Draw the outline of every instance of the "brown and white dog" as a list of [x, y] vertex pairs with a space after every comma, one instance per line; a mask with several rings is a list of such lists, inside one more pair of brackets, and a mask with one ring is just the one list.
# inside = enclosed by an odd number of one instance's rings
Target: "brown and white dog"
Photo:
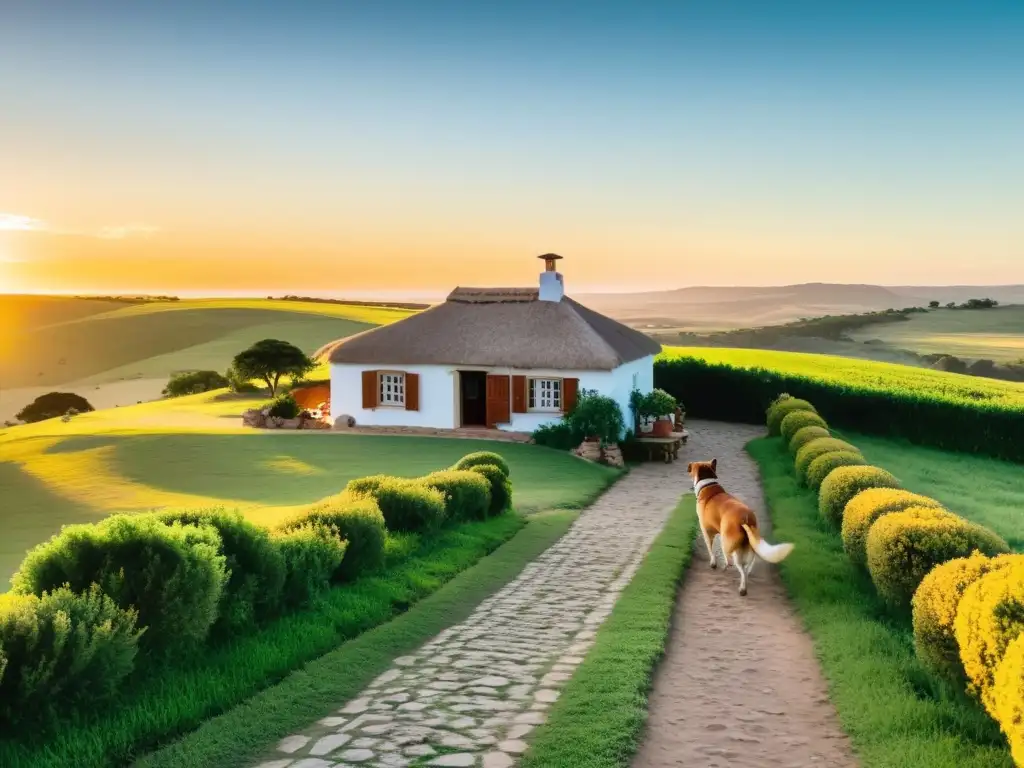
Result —
[[717, 458], [710, 461], [688, 463], [687, 471], [692, 477], [697, 498], [697, 510], [700, 527], [710, 558], [710, 566], [716, 569], [717, 563], [713, 545], [714, 536], [720, 536], [727, 569], [731, 558], [740, 574], [739, 595], [744, 596], [747, 592], [747, 578], [754, 564], [755, 554], [767, 562], [778, 563], [785, 559], [793, 549], [794, 545], [790, 543], [771, 545], [759, 535], [756, 515], [751, 508], [727, 492], [717, 478]]

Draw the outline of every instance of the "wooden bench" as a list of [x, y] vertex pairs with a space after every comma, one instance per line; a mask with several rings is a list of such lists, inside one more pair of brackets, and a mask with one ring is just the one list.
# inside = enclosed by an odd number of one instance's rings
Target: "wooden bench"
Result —
[[688, 438], [688, 433], [685, 429], [680, 432], [674, 432], [670, 437], [639, 437], [635, 439], [637, 443], [646, 447], [648, 455], [648, 460], [654, 460], [655, 456], [660, 456], [666, 464], [675, 461], [678, 457], [679, 451]]

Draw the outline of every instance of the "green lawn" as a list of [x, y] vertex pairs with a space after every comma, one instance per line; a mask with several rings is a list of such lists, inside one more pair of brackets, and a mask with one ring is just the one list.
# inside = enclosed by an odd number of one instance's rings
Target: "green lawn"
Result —
[[[910, 623], [906, 617], [894, 617], [886, 611], [866, 574], [854, 566], [845, 555], [839, 536], [821, 522], [814, 493], [797, 485], [793, 471], [791, 454], [784, 450], [779, 439], [758, 439], [747, 448], [759, 465], [776, 538], [796, 543], [795, 554], [780, 565], [781, 575], [812, 638], [842, 725], [851, 738], [863, 768], [1009, 768], [1013, 765], [998, 727], [975, 704], [930, 676], [916, 660]], [[928, 495], [934, 492], [928, 485], [910, 485], [911, 489]]]
[[647, 696], [656, 664], [663, 654], [678, 587], [691, 557], [697, 524], [694, 495], [688, 493], [678, 505], [651, 548], [633, 579], [623, 592], [608, 619], [599, 629], [594, 645], [561, 694], [544, 725], [538, 729], [522, 763], [523, 768], [621, 768], [628, 766], [641, 738], [647, 714]]
[[936, 499], [958, 514], [988, 527], [997, 532], [1017, 551], [1024, 551], [1024, 465], [968, 454], [948, 452], [885, 439], [856, 434], [846, 434], [842, 436], [860, 448], [869, 462], [890, 471], [908, 488]]
[[947, 354], [970, 359], [983, 358], [1003, 362], [1011, 362], [1024, 359], [1024, 306], [1013, 305], [993, 309], [961, 310], [938, 309], [927, 313], [913, 314], [905, 321], [870, 326], [851, 333], [851, 337], [859, 341], [879, 339], [894, 347], [910, 350], [922, 354]]
[[95, 521], [117, 511], [136, 511], [167, 507], [223, 506], [242, 509], [250, 519], [268, 526], [301, 505], [340, 491], [352, 478], [381, 473], [412, 477], [449, 466], [468, 452], [491, 449], [506, 457], [511, 467], [517, 509], [524, 511], [583, 506], [617, 476], [617, 471], [582, 461], [565, 453], [528, 445], [472, 440], [307, 432], [271, 432], [241, 429], [238, 413], [262, 400], [210, 394], [81, 415], [65, 425], [58, 420], [0, 431], [0, 487], [4, 490], [0, 513], [0, 585], [16, 570], [26, 550], [57, 532], [62, 524]]

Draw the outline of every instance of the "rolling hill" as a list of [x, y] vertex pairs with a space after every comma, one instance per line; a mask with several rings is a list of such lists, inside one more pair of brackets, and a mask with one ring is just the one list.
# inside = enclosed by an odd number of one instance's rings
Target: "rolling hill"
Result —
[[770, 287], [690, 287], [673, 290], [616, 294], [587, 294], [575, 296], [578, 300], [596, 310], [643, 329], [696, 331], [723, 330], [781, 324], [808, 317], [869, 312], [909, 306], [926, 306], [930, 300], [963, 302], [970, 298], [991, 297], [1002, 303], [1024, 303], [1024, 286], [954, 286], [950, 287], [854, 285], [817, 283]]
[[157, 397], [169, 376], [176, 372], [201, 369], [226, 370], [234, 354], [262, 338], [280, 338], [292, 342], [310, 354], [329, 341], [407, 316], [410, 310], [363, 305], [256, 299], [198, 300], [134, 303], [69, 298], [0, 296], [0, 317], [10, 318], [0, 355], [0, 420], [12, 418], [16, 411], [39, 395], [57, 388], [82, 394], [96, 407], [132, 404]]

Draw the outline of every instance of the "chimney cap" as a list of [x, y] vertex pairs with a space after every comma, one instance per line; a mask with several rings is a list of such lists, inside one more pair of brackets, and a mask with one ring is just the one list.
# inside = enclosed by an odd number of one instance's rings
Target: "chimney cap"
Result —
[[556, 261], [564, 258], [558, 254], [550, 253], [539, 255], [538, 258], [544, 260], [545, 264], [545, 272], [556, 272]]

